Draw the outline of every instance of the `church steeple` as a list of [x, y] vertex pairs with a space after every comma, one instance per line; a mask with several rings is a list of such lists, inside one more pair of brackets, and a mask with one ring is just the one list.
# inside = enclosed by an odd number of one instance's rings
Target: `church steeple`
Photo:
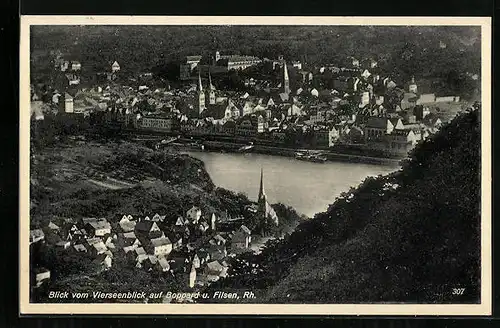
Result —
[[409, 85], [409, 92], [412, 93], [417, 93], [417, 84], [416, 84], [414, 76], [412, 76], [411, 81]]
[[261, 167], [260, 185], [257, 206], [258, 205], [257, 214], [259, 218], [264, 225], [264, 228], [269, 222], [277, 226], [279, 222], [277, 215], [273, 208], [269, 203], [264, 189], [263, 170]]
[[284, 69], [283, 76], [283, 92], [287, 94], [289, 94], [290, 93], [289, 80], [288, 72], [286, 62], [284, 62], [283, 69]]
[[261, 167], [260, 184], [258, 200], [260, 201], [263, 197], [265, 197], [264, 185], [263, 176], [263, 170]]
[[202, 81], [201, 78], [200, 71], [198, 71], [199, 78], [198, 95], [199, 100], [198, 107], [198, 114], [200, 114], [206, 109], [205, 96], [204, 92], [203, 91]]
[[200, 72], [198, 72], [199, 77], [199, 81], [198, 90], [200, 92], [204, 91], [203, 90], [201, 78]]
[[212, 83], [210, 71], [209, 69], [209, 102], [211, 105], [215, 105], [216, 101], [215, 92], [215, 88], [213, 84]]

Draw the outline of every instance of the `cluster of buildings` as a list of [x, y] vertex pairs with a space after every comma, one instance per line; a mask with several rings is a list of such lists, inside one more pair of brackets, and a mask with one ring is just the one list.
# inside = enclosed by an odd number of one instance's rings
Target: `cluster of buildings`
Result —
[[[192, 206], [181, 216], [172, 221], [165, 215], [156, 214], [150, 217], [135, 217], [129, 214], [111, 222], [104, 218], [83, 218], [76, 220], [68, 218], [50, 221], [46, 226], [30, 230], [30, 244], [44, 243], [69, 252], [90, 254], [94, 259], [98, 271], [111, 269], [117, 257], [124, 257], [134, 266], [150, 272], [154, 270], [181, 279], [190, 289], [206, 285], [228, 275], [229, 259], [242, 251], [248, 251], [252, 245], [252, 232], [244, 223], [241, 218], [232, 219], [224, 215], [220, 216], [213, 212], [205, 213], [197, 206]], [[261, 171], [261, 183], [258, 203], [247, 210], [253, 212], [263, 225], [278, 225], [278, 217], [268, 201], [264, 189], [263, 173]], [[32, 268], [35, 275], [35, 286], [39, 287], [45, 282], [50, 280], [50, 271], [43, 268]], [[265, 233], [262, 228], [260, 233]]]
[[208, 71], [210, 70], [214, 72], [221, 73], [227, 72], [231, 70], [242, 70], [259, 64], [263, 61], [258, 57], [245, 55], [234, 55], [236, 54], [223, 55], [218, 51], [216, 51], [214, 56], [209, 56], [209, 58], [205, 58], [201, 55], [187, 56], [184, 61], [180, 66], [180, 80], [189, 80], [191, 77], [195, 68], [197, 72]]
[[[390, 76], [383, 74], [375, 59], [359, 60], [350, 56], [342, 66], [328, 65], [307, 70], [297, 61], [287, 62], [282, 56], [276, 60], [267, 60], [279, 74], [279, 80], [271, 81], [249, 77], [245, 79], [246, 90], [218, 90], [212, 74], [222, 65], [226, 70], [246, 68], [263, 64], [261, 60], [249, 56], [221, 55], [218, 51], [209, 64], [203, 64], [202, 56], [187, 56], [185, 65], [186, 74], [197, 75], [196, 84], [186, 83], [174, 89], [169, 85], [159, 88], [147, 84], [131, 86], [120, 83], [108, 83], [90, 88], [70, 88], [64, 92], [54, 91], [50, 102], [55, 111], [98, 117], [103, 124], [130, 129], [188, 135], [236, 136], [256, 140], [264, 140], [277, 146], [298, 143], [303, 147], [328, 149], [338, 144], [357, 145], [394, 154], [404, 154], [416, 143], [435, 131], [442, 122], [430, 109], [441, 104], [459, 104], [460, 98], [454, 95], [440, 96], [420, 89], [414, 79], [399, 86]], [[110, 69], [116, 75], [120, 66], [115, 62]], [[33, 94], [33, 108], [41, 108], [34, 103], [40, 100]], [[33, 110], [36, 119], [43, 117]]]

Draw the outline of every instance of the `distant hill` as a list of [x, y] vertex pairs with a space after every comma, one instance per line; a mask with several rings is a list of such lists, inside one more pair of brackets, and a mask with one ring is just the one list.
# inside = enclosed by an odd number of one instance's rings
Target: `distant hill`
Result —
[[81, 60], [84, 69], [88, 70], [109, 68], [113, 61], [117, 60], [125, 71], [144, 71], [171, 61], [178, 61], [187, 55], [202, 54], [214, 54], [216, 50], [226, 53], [245, 54], [273, 58], [283, 55], [290, 60], [301, 60], [313, 65], [329, 63], [339, 64], [349, 56], [360, 58], [375, 58], [386, 71], [402, 73], [406, 79], [409, 75], [425, 76], [446, 74], [454, 70], [480, 73], [480, 29], [475, 27], [444, 27], [430, 26], [416, 27], [360, 26], [198, 26], [37, 26], [32, 28], [31, 40], [33, 70], [41, 69], [51, 61], [47, 55], [49, 51], [62, 51], [68, 59]]
[[[400, 171], [390, 175], [367, 179], [358, 187], [344, 193], [323, 213], [317, 214], [315, 218], [300, 224], [294, 232], [283, 240], [270, 242], [260, 256], [248, 256], [231, 272], [232, 278], [226, 279], [211, 287], [215, 290], [252, 290], [259, 296], [252, 301], [260, 303], [350, 303], [377, 302], [407, 302], [430, 303], [478, 302], [480, 293], [480, 135], [479, 112], [475, 110], [460, 115], [433, 137], [418, 146]], [[464, 288], [464, 295], [454, 295], [457, 288]]]

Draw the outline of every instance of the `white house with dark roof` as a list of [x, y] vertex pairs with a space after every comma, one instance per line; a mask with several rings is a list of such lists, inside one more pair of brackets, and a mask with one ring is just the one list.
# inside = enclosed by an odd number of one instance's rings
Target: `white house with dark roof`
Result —
[[172, 243], [168, 237], [159, 237], [161, 238], [151, 239], [150, 243], [151, 244], [147, 246], [148, 249], [148, 253], [151, 253], [157, 256], [162, 255], [167, 255], [171, 252], [173, 247]]
[[86, 220], [85, 228], [89, 234], [90, 235], [101, 237], [107, 234], [111, 234], [111, 225], [106, 219], [102, 218], [98, 219], [93, 218], [89, 220]]

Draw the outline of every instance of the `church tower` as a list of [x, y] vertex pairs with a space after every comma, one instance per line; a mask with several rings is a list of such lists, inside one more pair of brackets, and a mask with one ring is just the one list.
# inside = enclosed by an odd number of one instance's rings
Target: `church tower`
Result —
[[414, 76], [412, 76], [411, 83], [409, 85], [409, 92], [412, 93], [417, 93], [417, 83], [416, 85]]
[[262, 200], [266, 201], [266, 197], [264, 189], [263, 174], [263, 170], [261, 167], [260, 184], [258, 199], [258, 203], [260, 204]]
[[209, 72], [209, 101], [210, 105], [215, 105], [216, 101], [215, 88], [212, 83], [210, 71]]
[[258, 199], [258, 205], [257, 214], [262, 223], [266, 224], [270, 223], [277, 226], [279, 221], [277, 215], [272, 207], [267, 200], [267, 197], [265, 193], [264, 186], [263, 174], [263, 170], [261, 167], [260, 185]]
[[286, 62], [285, 62], [283, 66], [283, 92], [286, 94], [290, 94], [289, 78], [288, 73]]
[[205, 96], [202, 85], [201, 76], [199, 72], [199, 77], [198, 94], [198, 98], [199, 102], [198, 107], [198, 113], [200, 114], [206, 109]]

